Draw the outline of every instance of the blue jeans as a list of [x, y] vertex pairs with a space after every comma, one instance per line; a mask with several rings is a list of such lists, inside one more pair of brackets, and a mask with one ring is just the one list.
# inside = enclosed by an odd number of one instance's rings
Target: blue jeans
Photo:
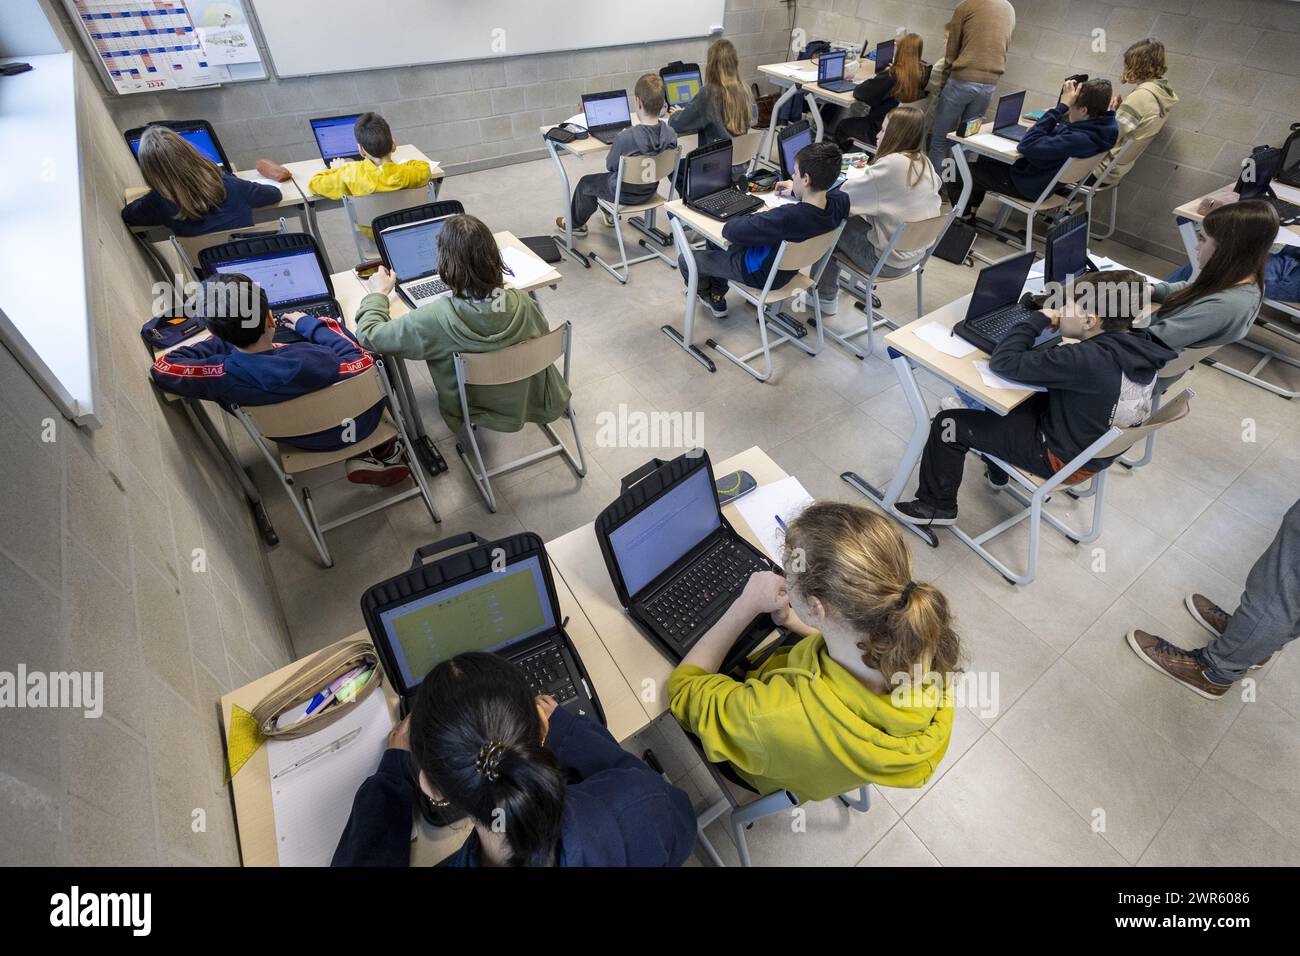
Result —
[[956, 80], [949, 80], [944, 86], [937, 101], [934, 114], [929, 152], [929, 157], [936, 171], [952, 188], [956, 188], [957, 181], [955, 171], [945, 170], [944, 161], [949, 157], [950, 149], [946, 134], [957, 131], [967, 120], [985, 115], [995, 89], [995, 85]]

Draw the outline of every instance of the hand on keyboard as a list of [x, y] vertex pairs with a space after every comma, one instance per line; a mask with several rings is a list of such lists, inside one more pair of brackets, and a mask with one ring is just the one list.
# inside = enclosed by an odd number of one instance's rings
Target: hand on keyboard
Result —
[[738, 601], [748, 606], [754, 615], [765, 613], [783, 613], [789, 606], [788, 593], [785, 578], [771, 571], [761, 571], [751, 574]]
[[286, 328], [296, 330], [296, 324], [299, 318], [306, 317], [306, 313], [301, 311], [291, 311], [280, 314], [276, 319], [277, 325]]

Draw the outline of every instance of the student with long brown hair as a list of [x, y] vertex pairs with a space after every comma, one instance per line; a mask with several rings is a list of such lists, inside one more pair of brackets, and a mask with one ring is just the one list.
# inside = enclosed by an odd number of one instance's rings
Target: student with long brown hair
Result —
[[[463, 428], [453, 354], [491, 352], [546, 334], [551, 329], [535, 299], [513, 288], [503, 288], [503, 260], [491, 230], [476, 217], [462, 213], [448, 218], [438, 236], [438, 276], [452, 291], [395, 319], [390, 318], [388, 294], [395, 284], [395, 275], [383, 266], [366, 281], [367, 293], [359, 304], [356, 320], [357, 339], [366, 347], [387, 356], [426, 361], [436, 390], [439, 412], [453, 432]], [[558, 369], [551, 365], [526, 380], [503, 385], [466, 387], [472, 421], [495, 431], [516, 432], [530, 422], [554, 422], [569, 402], [569, 389]]]
[[879, 137], [885, 117], [901, 104], [915, 102], [925, 97], [930, 68], [922, 59], [923, 39], [915, 33], [906, 33], [896, 41], [894, 60], [885, 70], [858, 84], [853, 91], [854, 99], [868, 109], [866, 116], [845, 117], [835, 128], [835, 137], [844, 151], [854, 150], [853, 140], [874, 144]]
[[1245, 200], [1213, 206], [1203, 221], [1198, 240], [1199, 272], [1194, 279], [1155, 283], [1152, 298], [1160, 306], [1148, 329], [1175, 350], [1226, 345], [1246, 336], [1265, 296], [1265, 273], [1280, 223], [1276, 211], [1264, 200]]
[[[895, 787], [920, 787], [929, 779], [947, 750], [953, 722], [952, 678], [961, 666], [961, 646], [946, 597], [931, 584], [914, 581], [911, 555], [898, 527], [883, 515], [860, 506], [827, 501], [812, 504], [790, 523], [784, 541], [786, 578], [767, 571], [753, 575], [734, 604], [673, 671], [668, 687], [671, 711], [686, 730], [697, 737], [710, 762], [724, 762], [760, 793], [789, 789], [802, 800], [822, 800], [872, 782]], [[727, 652], [750, 619], [766, 611], [798, 641], [780, 648], [742, 681], [717, 672]]]
[[[939, 215], [941, 210], [941, 182], [925, 153], [925, 117], [920, 110], [911, 106], [899, 106], [887, 115], [879, 136], [877, 152], [862, 176], [852, 176], [840, 187], [850, 198], [850, 217], [836, 247], [846, 255], [864, 275], [874, 269], [894, 233], [902, 223], [919, 221]], [[838, 268], [833, 261], [823, 271], [818, 290], [822, 314], [836, 314], [838, 299]], [[906, 271], [923, 255], [922, 251], [900, 252], [894, 251], [883, 266], [881, 275], [896, 276]]]
[[138, 155], [139, 166], [151, 192], [127, 205], [121, 213], [127, 226], [143, 227], [164, 226], [177, 236], [192, 236], [253, 225], [252, 209], [279, 203], [282, 199], [280, 189], [267, 184], [251, 182], [223, 173], [220, 167], [203, 156], [176, 132], [156, 124], [147, 128], [141, 137]]
[[683, 107], [674, 109], [669, 118], [669, 123], [678, 134], [698, 133], [698, 146], [704, 146], [747, 133], [756, 120], [756, 105], [740, 78], [737, 51], [729, 39], [718, 39], [708, 48], [703, 78], [704, 84], [699, 93]]

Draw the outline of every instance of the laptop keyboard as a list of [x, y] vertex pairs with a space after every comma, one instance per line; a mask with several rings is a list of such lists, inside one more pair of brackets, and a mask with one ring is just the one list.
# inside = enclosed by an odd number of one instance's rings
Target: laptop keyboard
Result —
[[1016, 303], [967, 323], [976, 332], [999, 344], [1015, 325], [1036, 315], [1035, 311], [1023, 305]]
[[419, 299], [428, 298], [449, 291], [449, 287], [440, 279], [436, 278], [407, 287], [406, 291], [412, 298]]
[[1283, 222], [1300, 217], [1300, 205], [1293, 204], [1281, 199], [1273, 197], [1268, 197], [1268, 201], [1275, 209], [1279, 217]]
[[742, 193], [734, 189], [726, 189], [694, 201], [693, 204], [697, 209], [717, 218], [722, 218], [761, 204], [751, 196]]
[[561, 705], [577, 696], [578, 692], [558, 645], [551, 644], [538, 649], [515, 663], [523, 670], [535, 694], [550, 694]]
[[644, 607], [664, 634], [675, 643], [682, 644], [691, 638], [702, 621], [707, 620], [709, 612], [721, 603], [729, 605], [740, 592], [753, 572], [768, 569], [756, 556], [732, 539], [723, 539], [693, 563], [689, 568]]
[[332, 303], [322, 303], [314, 305], [287, 309], [275, 313], [277, 317], [287, 312], [301, 312], [314, 317], [321, 318], [339, 318], [339, 313]]

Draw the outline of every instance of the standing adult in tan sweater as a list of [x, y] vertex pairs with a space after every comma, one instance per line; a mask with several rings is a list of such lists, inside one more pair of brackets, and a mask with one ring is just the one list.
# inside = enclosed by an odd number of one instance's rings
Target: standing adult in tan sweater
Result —
[[956, 188], [954, 174], [946, 163], [950, 153], [947, 134], [956, 130], [967, 121], [985, 114], [997, 84], [1005, 69], [1006, 54], [1015, 24], [1015, 12], [1009, 0], [963, 0], [955, 9], [947, 28], [946, 75], [936, 102], [929, 155], [932, 165], [949, 185], [950, 192]]

